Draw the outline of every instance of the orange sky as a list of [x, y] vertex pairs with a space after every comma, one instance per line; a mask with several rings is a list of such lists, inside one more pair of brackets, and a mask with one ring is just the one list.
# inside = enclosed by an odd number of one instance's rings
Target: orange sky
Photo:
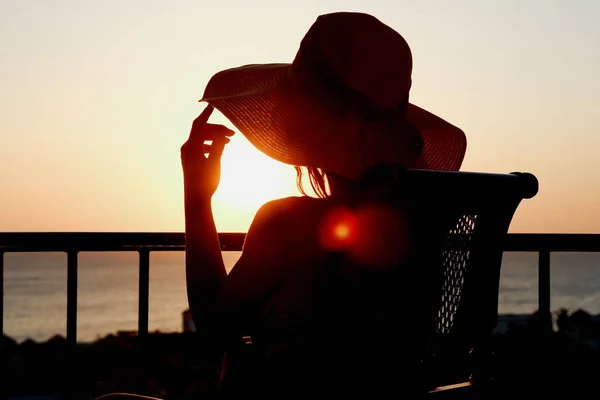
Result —
[[[600, 3], [593, 0], [567, 2], [539, 0], [473, 1], [327, 1], [309, 0], [297, 3], [268, 0], [227, 0], [219, 2], [177, 1], [8, 0], [0, 3], [0, 47], [3, 53], [0, 65], [0, 180], [1, 186], [0, 231], [183, 231], [183, 203], [179, 148], [188, 135], [190, 123], [204, 106], [197, 103], [210, 76], [219, 70], [249, 63], [291, 62], [303, 35], [319, 13], [344, 10], [369, 12], [401, 32], [412, 47], [414, 59], [412, 100], [464, 129], [469, 143], [463, 170], [493, 172], [529, 171], [541, 180], [537, 198], [523, 202], [514, 219], [511, 232], [600, 232], [600, 190], [597, 135], [600, 124], [600, 27]], [[220, 231], [246, 231], [256, 209], [267, 199], [296, 194], [293, 168], [278, 163], [257, 152], [238, 133], [224, 153], [222, 184], [214, 200], [217, 225]], [[222, 116], [214, 115], [213, 122], [228, 123]]]

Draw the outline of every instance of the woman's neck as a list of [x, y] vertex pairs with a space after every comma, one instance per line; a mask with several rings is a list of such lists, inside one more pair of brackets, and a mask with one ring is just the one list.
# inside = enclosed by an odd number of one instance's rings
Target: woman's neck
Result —
[[332, 174], [328, 173], [327, 178], [331, 199], [343, 202], [349, 202], [354, 200], [357, 196], [359, 191], [358, 184], [348, 179], [336, 174]]

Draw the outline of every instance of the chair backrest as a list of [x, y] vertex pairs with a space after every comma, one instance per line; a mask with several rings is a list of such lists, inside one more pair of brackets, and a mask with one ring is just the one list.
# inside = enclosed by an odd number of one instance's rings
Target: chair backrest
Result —
[[417, 258], [413, 264], [423, 269], [426, 281], [433, 285], [427, 292], [434, 307], [437, 311], [431, 331], [428, 351], [425, 357], [426, 367], [449, 380], [461, 378], [446, 376], [451, 372], [456, 374], [467, 373], [468, 352], [485, 345], [497, 323], [500, 273], [505, 237], [514, 214], [521, 201], [536, 196], [538, 189], [538, 180], [529, 173], [493, 174], [488, 173], [412, 170], [407, 173], [405, 185], [410, 197], [417, 241]]

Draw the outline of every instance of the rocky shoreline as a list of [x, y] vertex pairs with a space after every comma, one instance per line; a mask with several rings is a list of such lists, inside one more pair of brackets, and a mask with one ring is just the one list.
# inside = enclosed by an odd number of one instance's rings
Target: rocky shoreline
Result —
[[39, 343], [29, 340], [18, 344], [10, 338], [4, 337], [1, 348], [3, 371], [2, 398], [20, 397], [71, 398], [75, 392], [77, 399], [92, 399], [100, 395], [113, 392], [127, 392], [159, 397], [183, 399], [190, 398], [197, 399], [203, 392], [202, 382], [198, 380], [195, 335], [191, 333], [150, 333], [144, 341], [139, 340], [135, 332], [118, 332], [89, 343], [78, 344], [74, 352], [63, 336], [55, 336], [45, 342]]
[[[5, 336], [0, 344], [0, 360], [2, 367], [1, 399], [71, 399], [88, 400], [110, 392], [126, 392], [177, 400], [199, 399], [209, 390], [200, 378], [195, 334], [191, 332], [175, 333], [151, 332], [145, 340], [140, 340], [134, 332], [120, 332], [99, 339], [91, 343], [79, 343], [74, 351], [62, 336], [56, 336], [40, 344], [30, 340], [19, 343]], [[600, 352], [597, 345], [600, 335], [600, 319], [579, 310], [570, 314], [564, 311], [557, 316], [558, 330], [542, 341], [536, 316], [508, 316], [501, 319], [502, 330], [494, 334], [492, 368], [496, 380], [504, 390], [523, 394], [544, 392], [551, 386], [551, 393], [560, 392], [561, 388], [567, 392], [593, 385], [600, 368]]]

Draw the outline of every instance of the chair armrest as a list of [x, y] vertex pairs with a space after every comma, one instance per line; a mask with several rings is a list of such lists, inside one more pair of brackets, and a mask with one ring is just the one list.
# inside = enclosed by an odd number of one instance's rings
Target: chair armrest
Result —
[[472, 382], [468, 381], [449, 385], [440, 386], [433, 389], [428, 392], [429, 396], [443, 397], [448, 398], [456, 397], [465, 398], [463, 397], [474, 392], [474, 386]]

